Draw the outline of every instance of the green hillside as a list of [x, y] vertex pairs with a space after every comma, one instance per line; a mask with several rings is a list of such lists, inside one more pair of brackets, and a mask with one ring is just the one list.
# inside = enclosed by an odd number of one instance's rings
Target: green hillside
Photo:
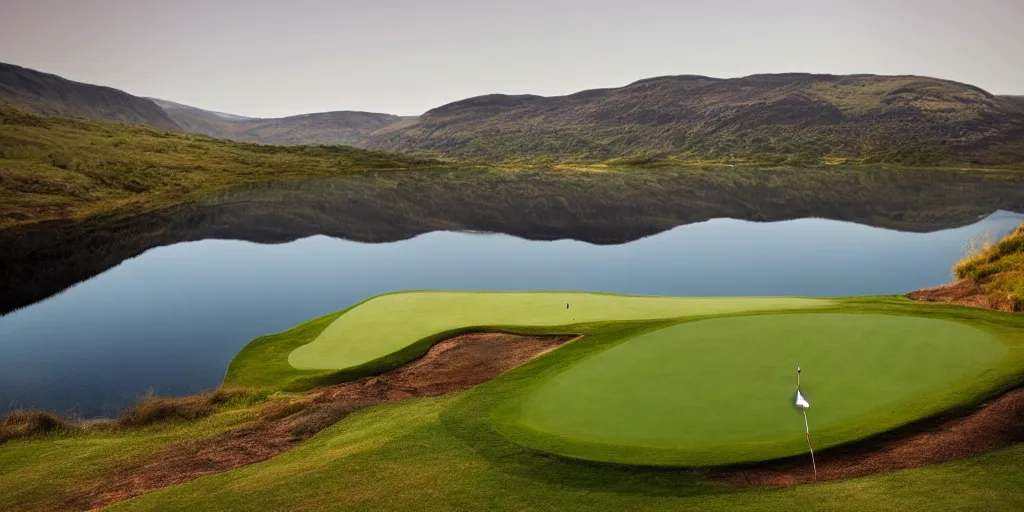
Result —
[[141, 211], [176, 204], [244, 184], [311, 176], [335, 176], [358, 171], [428, 168], [437, 162], [340, 146], [268, 146], [211, 139], [204, 136], [85, 120], [37, 115], [20, 108], [0, 104], [0, 229], [15, 225], [57, 219], [76, 218], [118, 210]]
[[1024, 105], [1012, 98], [995, 96], [970, 85], [926, 77], [906, 76], [780, 74], [721, 79], [698, 76], [672, 76], [646, 79], [621, 88], [591, 90], [559, 97], [491, 95], [467, 99], [431, 110], [408, 126], [387, 128], [373, 135], [368, 147], [395, 151], [427, 152], [456, 157], [495, 161], [506, 160], [599, 161], [625, 159], [640, 162], [664, 158], [803, 163], [828, 163], [846, 160], [908, 164], [958, 163], [992, 165], [1024, 163]]
[[18, 104], [25, 108], [44, 114], [94, 119], [120, 123], [147, 126], [158, 129], [180, 131], [181, 127], [172, 120], [160, 107], [150, 100], [134, 96], [117, 89], [72, 81], [58, 76], [0, 62], [0, 104], [7, 102]]

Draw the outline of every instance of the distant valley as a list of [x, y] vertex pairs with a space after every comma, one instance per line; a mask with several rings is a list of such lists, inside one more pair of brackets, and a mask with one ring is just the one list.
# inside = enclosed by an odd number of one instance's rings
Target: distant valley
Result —
[[348, 111], [317, 113], [277, 118], [251, 118], [209, 111], [164, 100], [150, 99], [166, 112], [182, 130], [230, 140], [282, 145], [310, 144], [363, 146], [373, 132], [402, 121], [402, 117], [388, 114]]

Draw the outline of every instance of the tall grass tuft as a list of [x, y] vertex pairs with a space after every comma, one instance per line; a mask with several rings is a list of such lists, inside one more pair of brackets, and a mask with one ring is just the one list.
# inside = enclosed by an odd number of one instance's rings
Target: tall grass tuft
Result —
[[8, 440], [36, 436], [56, 432], [66, 432], [75, 430], [77, 427], [75, 422], [63, 419], [53, 414], [47, 412], [30, 410], [16, 410], [10, 412], [0, 420], [0, 445]]
[[997, 242], [992, 242], [988, 233], [984, 239], [972, 240], [968, 249], [968, 255], [954, 266], [954, 274], [961, 279], [970, 279], [978, 282], [986, 293], [1015, 301], [1017, 311], [1024, 305], [1024, 224], [1020, 224], [1012, 233]]
[[117, 424], [124, 427], [137, 427], [150, 425], [163, 422], [179, 420], [195, 420], [211, 415], [219, 405], [246, 399], [251, 393], [245, 390], [233, 389], [219, 389], [214, 391], [176, 398], [161, 397], [151, 391], [136, 404], [123, 411], [117, 420]]

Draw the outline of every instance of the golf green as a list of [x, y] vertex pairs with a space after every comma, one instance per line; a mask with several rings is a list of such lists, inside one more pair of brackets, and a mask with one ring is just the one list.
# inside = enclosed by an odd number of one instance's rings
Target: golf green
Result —
[[426, 339], [449, 331], [478, 327], [551, 327], [596, 322], [649, 320], [692, 316], [737, 313], [748, 311], [793, 309], [834, 305], [832, 301], [821, 299], [759, 297], [747, 298], [652, 297], [566, 292], [431, 292], [392, 293], [375, 297], [348, 310], [329, 325], [311, 342], [295, 349], [288, 355], [288, 362], [293, 368], [307, 370], [344, 370], [392, 356]]
[[803, 417], [793, 404], [797, 365], [803, 366], [802, 389], [811, 404], [807, 417], [816, 448], [825, 448], [878, 433], [942, 411], [955, 404], [972, 380], [1001, 360], [1008, 350], [1000, 340], [981, 330], [956, 322], [915, 317], [874, 314], [812, 313], [725, 317], [683, 323], [642, 335], [586, 359], [542, 381], [516, 399], [501, 405], [492, 414], [492, 423], [505, 436], [528, 447], [575, 458], [628, 464], [706, 466], [772, 459], [806, 452]]

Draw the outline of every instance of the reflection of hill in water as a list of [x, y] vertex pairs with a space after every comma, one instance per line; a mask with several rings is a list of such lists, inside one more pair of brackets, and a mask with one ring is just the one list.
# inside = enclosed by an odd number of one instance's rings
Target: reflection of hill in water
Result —
[[390, 242], [437, 230], [498, 232], [536, 240], [568, 238], [599, 244], [621, 244], [681, 225], [721, 217], [761, 221], [819, 217], [908, 231], [924, 232], [970, 224], [999, 209], [1024, 212], [1024, 177], [1011, 173], [994, 174], [921, 171], [891, 172], [874, 170], [700, 171], [658, 169], [610, 173], [558, 172], [432, 172], [364, 174], [338, 179], [324, 179], [235, 190], [207, 203], [180, 207], [133, 218], [97, 218], [78, 223], [50, 223], [0, 232], [0, 313], [38, 301], [156, 246], [211, 238], [238, 239], [264, 243], [278, 243], [318, 234], [367, 242]]

